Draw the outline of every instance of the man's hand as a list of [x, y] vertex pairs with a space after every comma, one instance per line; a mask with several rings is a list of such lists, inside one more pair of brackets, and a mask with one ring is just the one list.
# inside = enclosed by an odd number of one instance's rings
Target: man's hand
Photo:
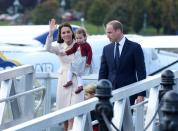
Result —
[[140, 102], [144, 101], [144, 96], [138, 96], [136, 100], [135, 99], [136, 104], [140, 103]]

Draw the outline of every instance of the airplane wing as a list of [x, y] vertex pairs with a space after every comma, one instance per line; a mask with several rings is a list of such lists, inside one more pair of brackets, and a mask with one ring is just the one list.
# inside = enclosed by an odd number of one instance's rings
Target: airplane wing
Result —
[[155, 48], [177, 48], [178, 46], [178, 36], [174, 35], [176, 36], [145, 36], [144, 39], [143, 43], [142, 43], [144, 47]]
[[[0, 44], [20, 45], [23, 46], [23, 45], [36, 46], [43, 46], [45, 44], [46, 38], [48, 34], [49, 29], [49, 25], [23, 25], [21, 26], [0, 26]], [[58, 30], [57, 28], [54, 33], [54, 41], [56, 41], [57, 40]], [[72, 25], [73, 32], [74, 31], [80, 26], [74, 25]]]
[[[49, 26], [47, 25], [24, 25], [22, 26], [0, 26], [0, 69], [5, 69], [11, 67], [17, 66], [23, 64], [32, 64], [38, 71], [39, 72], [52, 72], [57, 71], [57, 69], [59, 65], [58, 59], [55, 55], [45, 51], [43, 47], [45, 43], [46, 38], [48, 34]], [[54, 41], [58, 40], [57, 39], [57, 31], [58, 33], [57, 29], [54, 34]], [[80, 26], [75, 25], [71, 25], [74, 31]], [[51, 60], [53, 61], [51, 65], [51, 63], [50, 59]]]

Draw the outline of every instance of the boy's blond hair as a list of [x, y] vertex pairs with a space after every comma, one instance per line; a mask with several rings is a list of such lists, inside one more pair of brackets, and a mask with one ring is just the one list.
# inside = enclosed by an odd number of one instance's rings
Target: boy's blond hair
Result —
[[87, 85], [86, 85], [84, 89], [85, 93], [94, 94], [96, 90], [96, 84], [89, 84]]

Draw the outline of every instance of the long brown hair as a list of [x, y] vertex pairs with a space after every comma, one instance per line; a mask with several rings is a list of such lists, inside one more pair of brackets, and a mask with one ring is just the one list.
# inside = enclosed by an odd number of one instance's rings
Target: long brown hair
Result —
[[65, 42], [64, 41], [61, 36], [61, 30], [63, 27], [67, 27], [70, 28], [70, 29], [72, 33], [72, 39], [75, 39], [75, 37], [74, 33], [72, 29], [72, 26], [68, 23], [64, 23], [60, 25], [58, 29], [58, 38], [57, 42], [61, 44], [61, 43]]

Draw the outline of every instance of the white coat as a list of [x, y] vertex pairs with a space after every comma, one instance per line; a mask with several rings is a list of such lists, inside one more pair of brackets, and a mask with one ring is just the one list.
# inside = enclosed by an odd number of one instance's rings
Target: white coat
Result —
[[74, 75], [72, 80], [74, 84], [66, 88], [62, 86], [65, 84], [66, 84], [67, 80], [67, 72], [70, 67], [72, 61], [74, 57], [74, 55], [73, 54], [64, 56], [59, 55], [60, 50], [61, 51], [65, 51], [73, 47], [74, 43], [74, 42], [70, 45], [69, 46], [65, 43], [59, 44], [55, 46], [52, 46], [53, 37], [52, 36], [50, 37], [48, 36], [46, 41], [45, 48], [48, 51], [55, 54], [59, 57], [60, 65], [58, 81], [56, 96], [56, 108], [59, 109], [69, 106], [82, 101], [84, 100], [84, 91], [80, 92], [79, 94], [75, 94], [75, 90], [77, 89], [77, 80], [75, 75]]

